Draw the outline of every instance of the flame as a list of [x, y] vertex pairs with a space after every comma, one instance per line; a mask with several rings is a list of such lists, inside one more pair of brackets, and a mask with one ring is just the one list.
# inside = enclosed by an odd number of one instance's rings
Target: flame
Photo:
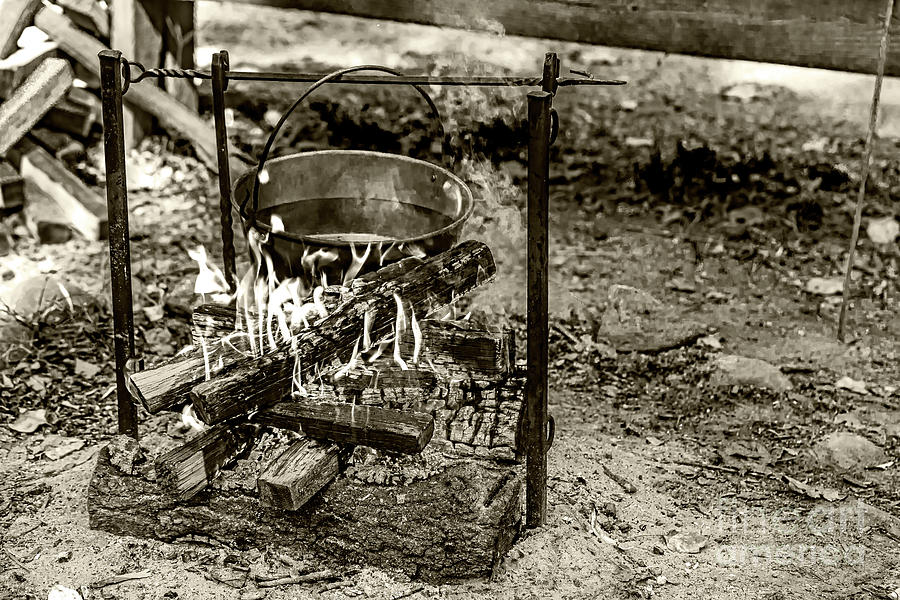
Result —
[[347, 375], [358, 363], [360, 338], [358, 338], [354, 344], [351, 356], [348, 362], [335, 373], [333, 379], [336, 381], [341, 379]]
[[415, 316], [415, 311], [411, 306], [411, 328], [414, 340], [414, 347], [412, 359], [412, 364], [417, 364], [419, 360], [419, 356], [422, 345], [422, 333]]
[[400, 349], [401, 333], [406, 327], [406, 319], [401, 298], [395, 292], [393, 296], [397, 306], [395, 325], [394, 345], [393, 358], [397, 365], [403, 370], [409, 370], [408, 366], [401, 356]]
[[343, 278], [342, 283], [345, 287], [355, 278], [365, 263], [372, 249], [371, 243], [367, 244], [365, 248], [365, 252], [361, 255], [357, 255], [356, 250], [356, 246], [352, 242], [350, 243], [352, 257], [351, 264]]
[[185, 404], [182, 410], [181, 417], [182, 422], [185, 426], [197, 431], [203, 431], [206, 425], [197, 418], [194, 412], [192, 404]]
[[202, 245], [193, 250], [188, 250], [188, 255], [198, 264], [199, 272], [195, 281], [194, 289], [194, 293], [204, 296], [208, 294], [220, 295], [224, 294], [226, 298], [230, 298], [229, 289], [221, 270], [209, 261], [205, 248]]

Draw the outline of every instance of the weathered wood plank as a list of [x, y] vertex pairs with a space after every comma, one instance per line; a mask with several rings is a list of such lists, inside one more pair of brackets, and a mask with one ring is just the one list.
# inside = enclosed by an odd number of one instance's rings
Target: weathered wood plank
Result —
[[47, 112], [41, 121], [42, 124], [56, 130], [61, 131], [81, 139], [87, 139], [96, 123], [102, 125], [100, 100], [91, 93], [79, 88], [70, 88], [68, 95]]
[[434, 418], [427, 413], [396, 410], [379, 407], [338, 403], [299, 402], [283, 402], [260, 412], [254, 419], [256, 423], [301, 432], [310, 437], [345, 444], [365, 445], [375, 449], [413, 454], [421, 452], [431, 439], [434, 432]]
[[246, 449], [253, 438], [256, 429], [246, 425], [233, 427], [226, 424], [221, 424], [201, 432], [183, 446], [172, 450], [159, 457], [155, 464], [157, 476], [162, 487], [181, 499], [189, 499], [204, 488], [217, 476], [221, 469], [231, 463]]
[[73, 237], [73, 231], [64, 216], [64, 212], [57, 202], [34, 185], [28, 181], [25, 186], [25, 192], [26, 202], [24, 207], [25, 221], [30, 233], [43, 243], [64, 243]]
[[306, 504], [312, 497], [336, 478], [340, 472], [341, 451], [338, 445], [327, 442], [319, 442], [308, 438], [304, 438], [293, 443], [281, 454], [265, 466], [257, 481], [260, 503], [264, 506], [292, 511], [297, 510]]
[[[161, 126], [172, 135], [182, 136], [192, 144], [199, 158], [212, 172], [217, 170], [215, 137], [213, 128], [196, 114], [167, 93], [151, 84], [143, 82], [132, 86], [124, 97], [126, 104], [139, 108], [151, 114], [158, 119]], [[35, 17], [36, 25], [50, 35], [63, 51], [90, 70], [96, 72], [98, 68], [98, 53], [106, 47], [89, 35], [79, 30], [63, 15], [58, 14], [49, 8], [42, 8]], [[230, 165], [233, 178], [246, 169], [246, 165], [239, 160], [233, 158]]]
[[[749, 2], [742, 0], [587, 0], [576, 2], [565, 0], [543, 0], [537, 3], [518, 0], [418, 0], [241, 0], [245, 3], [328, 12], [383, 19], [535, 37], [703, 56], [748, 60], [869, 73], [875, 73], [884, 4], [883, 0], [824, 0], [812, 3], [801, 0], [764, 0]], [[889, 53], [886, 75], [900, 75], [900, 52]]]
[[55, 43], [47, 41], [18, 50], [5, 59], [0, 60], [0, 99], [9, 97], [22, 83], [45, 59], [56, 57], [58, 47]]
[[53, 106], [61, 100], [73, 83], [73, 72], [67, 60], [56, 58], [47, 58], [30, 74], [16, 91], [0, 105], [0, 156], [4, 156], [40, 119]]
[[65, 166], [43, 149], [35, 146], [22, 157], [21, 172], [26, 181], [31, 183], [55, 200], [59, 205], [67, 222], [88, 240], [99, 240], [108, 237], [107, 211], [105, 199], [89, 188], [75, 175], [66, 169]]
[[[161, 67], [160, 60], [163, 44], [160, 30], [153, 22], [150, 12], [153, 8], [152, 3], [146, 3], [142, 0], [115, 0], [111, 7], [111, 16], [110, 43], [111, 47], [121, 51], [126, 59], [140, 63], [147, 69]], [[127, 105], [123, 113], [123, 127], [126, 150], [134, 148], [151, 129], [153, 124], [151, 113]], [[150, 81], [147, 86], [158, 86], [158, 81]]]
[[7, 57], [16, 50], [18, 39], [25, 27], [29, 25], [41, 4], [41, 0], [0, 0], [0, 59]]
[[[56, 0], [56, 4], [63, 8], [64, 13], [80, 27], [89, 31], [102, 40], [108, 40], [110, 36], [110, 12], [96, 0]], [[115, 0], [112, 5], [117, 4], [119, 0]]]

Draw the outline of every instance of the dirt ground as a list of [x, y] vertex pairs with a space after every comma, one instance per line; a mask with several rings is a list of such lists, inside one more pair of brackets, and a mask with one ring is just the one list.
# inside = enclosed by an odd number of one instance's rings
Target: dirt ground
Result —
[[[216, 543], [166, 543], [113, 536], [88, 529], [85, 493], [97, 448], [115, 432], [107, 251], [104, 243], [37, 244], [8, 222], [13, 247], [0, 262], [0, 295], [25, 321], [4, 331], [27, 340], [8, 347], [0, 362], [0, 410], [9, 424], [23, 412], [45, 409], [48, 423], [27, 434], [0, 427], [0, 589], [4, 598], [45, 598], [56, 584], [79, 590], [83, 598], [597, 598], [897, 598], [900, 593], [900, 339], [898, 243], [866, 231], [895, 217], [900, 173], [896, 141], [879, 139], [856, 264], [847, 344], [835, 339], [839, 297], [831, 287], [843, 272], [864, 135], [860, 122], [829, 101], [774, 85], [747, 84], [723, 89], [712, 61], [241, 6], [199, 3], [200, 56], [220, 47], [230, 50], [232, 67], [316, 69], [366, 63], [437, 73], [536, 73], [545, 50], [559, 51], [564, 67], [629, 81], [627, 87], [563, 89], [554, 101], [562, 119], [551, 171], [552, 362], [551, 403], [557, 433], [550, 455], [548, 526], [522, 535], [493, 579], [449, 586], [427, 586], [390, 572], [363, 567], [329, 590], [323, 584], [259, 588], [233, 567], [274, 568], [277, 548], [241, 552]], [[216, 184], [183, 146], [157, 136], [132, 156], [132, 239], [139, 342], [148, 361], [172, 354], [186, 342], [195, 268], [186, 251], [201, 243], [216, 254]], [[494, 251], [501, 274], [491, 288], [473, 299], [473, 307], [524, 330], [524, 145], [524, 91], [432, 90], [449, 136], [444, 153], [480, 199], [466, 235], [486, 239]], [[424, 111], [411, 93], [342, 87], [320, 95], [286, 132], [283, 147], [371, 147], [431, 158]], [[299, 87], [233, 86], [234, 145], [252, 156]], [[27, 295], [22, 281], [62, 281], [75, 308], [52, 311], [57, 286]], [[177, 423], [142, 414], [144, 431], [177, 432]], [[111, 584], [107, 577], [137, 573], [139, 578]]]

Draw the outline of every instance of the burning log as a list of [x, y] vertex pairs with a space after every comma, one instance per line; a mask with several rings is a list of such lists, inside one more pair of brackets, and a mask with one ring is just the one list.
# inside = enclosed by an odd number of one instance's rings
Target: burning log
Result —
[[159, 457], [156, 462], [156, 474], [163, 488], [182, 499], [190, 498], [207, 486], [216, 476], [222, 468], [233, 462], [241, 453], [245, 451], [253, 440], [256, 428], [246, 425], [231, 426], [226, 424], [220, 424], [199, 434], [186, 444]]
[[66, 94], [73, 82], [73, 71], [65, 59], [47, 58], [25, 80], [0, 106], [0, 156], [5, 155], [41, 118], [53, 106]]
[[[245, 357], [236, 350], [219, 345], [214, 356], [207, 356], [200, 350], [157, 368], [130, 375], [130, 390], [150, 408], [150, 397], [154, 408], [173, 406], [186, 401], [184, 393], [193, 381], [191, 394], [197, 414], [207, 423], [213, 424], [235, 416], [246, 414], [261, 407], [278, 401], [291, 392], [296, 372], [305, 378], [311, 374], [316, 366], [337, 358], [347, 361], [355, 343], [362, 335], [367, 314], [372, 338], [376, 339], [390, 332], [397, 314], [394, 296], [400, 297], [404, 306], [422, 314], [450, 303], [458, 296], [470, 291], [494, 275], [495, 266], [488, 246], [475, 242], [465, 242], [447, 252], [409, 268], [398, 277], [384, 280], [373, 279], [364, 281], [354, 296], [342, 302], [332, 313], [309, 328], [296, 333], [293, 342], [281, 341], [278, 349], [258, 357]], [[221, 358], [223, 368], [206, 382], [210, 364], [216, 365]]]
[[338, 403], [283, 402], [264, 410], [253, 418], [256, 423], [304, 433], [309, 437], [341, 443], [365, 445], [375, 449], [412, 454], [421, 452], [431, 439], [434, 431], [434, 418], [428, 413], [394, 410], [385, 408]]
[[224, 373], [193, 388], [191, 395], [196, 411], [206, 423], [217, 423], [278, 401], [292, 391], [297, 364], [302, 377], [309, 376], [314, 366], [337, 357], [346, 362], [350, 350], [367, 329], [375, 340], [389, 333], [399, 311], [394, 298], [401, 298], [404, 306], [423, 314], [451, 303], [458, 295], [467, 293], [493, 276], [496, 270], [490, 250], [485, 244], [469, 241], [423, 263], [400, 276], [377, 284], [344, 303], [310, 330], [301, 332], [296, 338], [296, 352], [292, 351], [289, 343], [283, 341], [281, 349], [261, 356], [242, 359]]
[[257, 481], [260, 503], [264, 506], [292, 511], [301, 508], [310, 498], [335, 479], [340, 472], [341, 450], [337, 444], [317, 442], [306, 437], [294, 443], [264, 468]]

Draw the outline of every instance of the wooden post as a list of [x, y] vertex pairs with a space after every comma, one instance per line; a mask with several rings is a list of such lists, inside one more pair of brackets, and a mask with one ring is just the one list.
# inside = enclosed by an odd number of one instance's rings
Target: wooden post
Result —
[[528, 279], [527, 284], [527, 361], [528, 369], [526, 419], [526, 526], [530, 528], [544, 526], [546, 519], [548, 392], [548, 338], [549, 334], [548, 311], [548, 243], [549, 155], [552, 93], [558, 71], [558, 60], [555, 54], [547, 54], [544, 67], [544, 91], [528, 93], [528, 122], [529, 132], [527, 210], [528, 243], [527, 252]]

